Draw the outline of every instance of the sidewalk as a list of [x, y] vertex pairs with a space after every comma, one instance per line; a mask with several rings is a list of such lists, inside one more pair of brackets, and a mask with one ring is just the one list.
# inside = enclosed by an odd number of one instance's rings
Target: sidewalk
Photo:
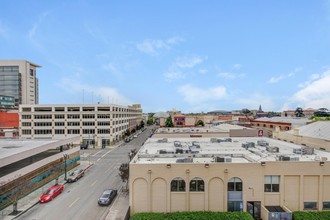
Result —
[[127, 191], [123, 191], [120, 189], [118, 193], [118, 195], [116, 199], [109, 209], [108, 208], [107, 214], [104, 219], [107, 220], [126, 220], [128, 219], [129, 203], [129, 192]]
[[[52, 180], [52, 181], [46, 184], [42, 187], [34, 191], [28, 195], [18, 201], [18, 209], [20, 213], [16, 215], [9, 215], [11, 214], [13, 210], [13, 206], [11, 205], [4, 209], [0, 211], [0, 220], [9, 220], [14, 219], [27, 211], [37, 204], [38, 204], [40, 196], [44, 193], [43, 192], [51, 186], [55, 184], [55, 180]], [[84, 169], [85, 171], [89, 169], [93, 164], [88, 161], [80, 161], [80, 165], [74, 168], [74, 170], [77, 169]], [[66, 184], [66, 181], [64, 181], [64, 174], [58, 178], [58, 183], [62, 184]]]

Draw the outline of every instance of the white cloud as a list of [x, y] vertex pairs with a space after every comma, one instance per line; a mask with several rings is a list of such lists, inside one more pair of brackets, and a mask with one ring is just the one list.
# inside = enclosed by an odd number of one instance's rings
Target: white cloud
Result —
[[241, 64], [234, 64], [233, 68], [237, 70], [241, 69]]
[[210, 101], [217, 101], [223, 99], [227, 95], [225, 87], [221, 86], [209, 88], [206, 89], [202, 88], [195, 87], [191, 85], [187, 84], [182, 86], [178, 89], [178, 92], [182, 95], [185, 102], [192, 105], [201, 104]]
[[204, 59], [200, 57], [196, 56], [188, 56], [184, 57], [178, 57], [173, 65], [176, 67], [183, 69], [190, 68], [192, 68], [197, 65], [203, 62]]
[[96, 40], [98, 40], [104, 43], [109, 44], [109, 42], [106, 36], [102, 31], [101, 29], [96, 26], [98, 25], [85, 23], [84, 26], [85, 26], [88, 33]]
[[179, 79], [183, 79], [186, 78], [186, 73], [182, 72], [185, 70], [194, 68], [197, 65], [203, 62], [205, 58], [204, 58], [197, 56], [185, 56], [183, 57], [179, 57], [175, 60], [164, 74], [163, 74], [167, 81], [171, 81]]
[[174, 37], [164, 40], [159, 40], [147, 39], [143, 41], [143, 42], [136, 45], [136, 48], [141, 52], [145, 53], [149, 55], [154, 56], [158, 55], [160, 50], [164, 50], [165, 49], [169, 50], [171, 47], [172, 46], [178, 44], [183, 41], [183, 39], [179, 37]]
[[209, 71], [206, 69], [199, 69], [199, 73], [204, 74], [205, 74]]
[[292, 77], [297, 73], [301, 71], [303, 69], [300, 67], [298, 67], [294, 69], [294, 71], [284, 75], [276, 76], [275, 78], [275, 76], [270, 78], [267, 82], [267, 83], [272, 84], [277, 83], [282, 80]]
[[303, 88], [309, 85], [314, 81], [322, 77], [320, 76], [322, 75], [316, 73], [312, 74], [311, 74], [309, 78], [310, 79], [304, 82], [299, 84], [298, 86], [299, 88]]
[[228, 80], [232, 80], [237, 78], [241, 78], [245, 76], [245, 74], [241, 73], [242, 74], [238, 74], [227, 72], [221, 72], [219, 73], [215, 76], [220, 77]]
[[50, 13], [46, 12], [43, 12], [38, 18], [38, 19], [32, 26], [32, 27], [28, 32], [28, 36], [31, 40], [34, 39], [34, 38], [39, 27], [43, 21], [47, 16]]
[[303, 88], [299, 91], [295, 93], [290, 101], [291, 104], [296, 104], [303, 107], [304, 108], [318, 108], [323, 107], [330, 108], [330, 74], [330, 70], [325, 71], [322, 75], [316, 74], [311, 75], [311, 80], [307, 82], [305, 82], [305, 87]]
[[220, 72], [222, 73], [218, 73], [217, 76], [223, 78], [228, 79], [232, 80], [230, 79], [235, 79], [236, 77], [236, 75], [232, 73], [226, 72]]
[[115, 64], [111, 63], [106, 63], [108, 64], [104, 64], [102, 67], [102, 69], [110, 73], [114, 76], [119, 77], [123, 76], [122, 75], [120, 71]]
[[243, 108], [254, 109], [258, 109], [261, 104], [263, 111], [272, 110], [276, 109], [276, 107], [274, 103], [270, 97], [257, 93], [253, 93], [255, 94], [249, 94], [248, 97], [243, 97], [235, 99], [235, 101], [233, 101]]
[[0, 21], [0, 36], [7, 38], [8, 30], [6, 26]]
[[[58, 86], [69, 94], [71, 94], [75, 96], [81, 96], [84, 92], [85, 96], [85, 103], [96, 103], [98, 102], [103, 103], [107, 103], [109, 102], [122, 105], [130, 105], [131, 103], [128, 99], [121, 95], [116, 88], [108, 87], [103, 87], [95, 86], [78, 81], [77, 78], [71, 78], [65, 77], [67, 78], [62, 78], [57, 85]], [[87, 96], [91, 96], [92, 93], [92, 102], [89, 97], [87, 100]]]
[[180, 79], [184, 79], [185, 78], [185, 74], [181, 73], [183, 72], [177, 71], [170, 71], [165, 73], [164, 74], [164, 78], [165, 76], [166, 80], [171, 81]]

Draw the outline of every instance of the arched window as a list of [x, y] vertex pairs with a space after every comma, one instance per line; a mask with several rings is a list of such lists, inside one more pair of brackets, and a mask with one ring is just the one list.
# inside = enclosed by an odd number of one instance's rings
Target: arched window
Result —
[[176, 177], [178, 178], [174, 178], [171, 182], [171, 192], [184, 192], [186, 191], [186, 187], [185, 180], [182, 179], [182, 178]]
[[196, 178], [198, 177], [194, 178], [190, 181], [190, 191], [193, 192], [204, 192], [204, 181], [200, 178]]
[[242, 181], [241, 179], [237, 177], [234, 177], [230, 179], [228, 183], [228, 191], [242, 191]]

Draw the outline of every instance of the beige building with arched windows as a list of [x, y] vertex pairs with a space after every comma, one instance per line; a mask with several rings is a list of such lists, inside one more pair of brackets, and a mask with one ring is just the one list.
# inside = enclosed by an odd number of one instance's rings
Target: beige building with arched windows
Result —
[[256, 218], [266, 219], [273, 214], [275, 210], [283, 215], [290, 215], [290, 211], [305, 210], [330, 210], [330, 153], [282, 141], [266, 138], [251, 137], [250, 138], [149, 138], [130, 164], [130, 176], [129, 180], [130, 194], [130, 206], [131, 214], [142, 212], [206, 211], [248, 211]]

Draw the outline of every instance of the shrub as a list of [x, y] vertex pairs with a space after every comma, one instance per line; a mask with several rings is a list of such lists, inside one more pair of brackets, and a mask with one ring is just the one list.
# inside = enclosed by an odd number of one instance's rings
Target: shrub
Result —
[[183, 212], [161, 213], [138, 213], [134, 215], [129, 219], [134, 220], [210, 220], [208, 219], [217, 220], [253, 220], [253, 218], [249, 213], [245, 212], [239, 213], [241, 212], [205, 212], [201, 211], [199, 212]]

